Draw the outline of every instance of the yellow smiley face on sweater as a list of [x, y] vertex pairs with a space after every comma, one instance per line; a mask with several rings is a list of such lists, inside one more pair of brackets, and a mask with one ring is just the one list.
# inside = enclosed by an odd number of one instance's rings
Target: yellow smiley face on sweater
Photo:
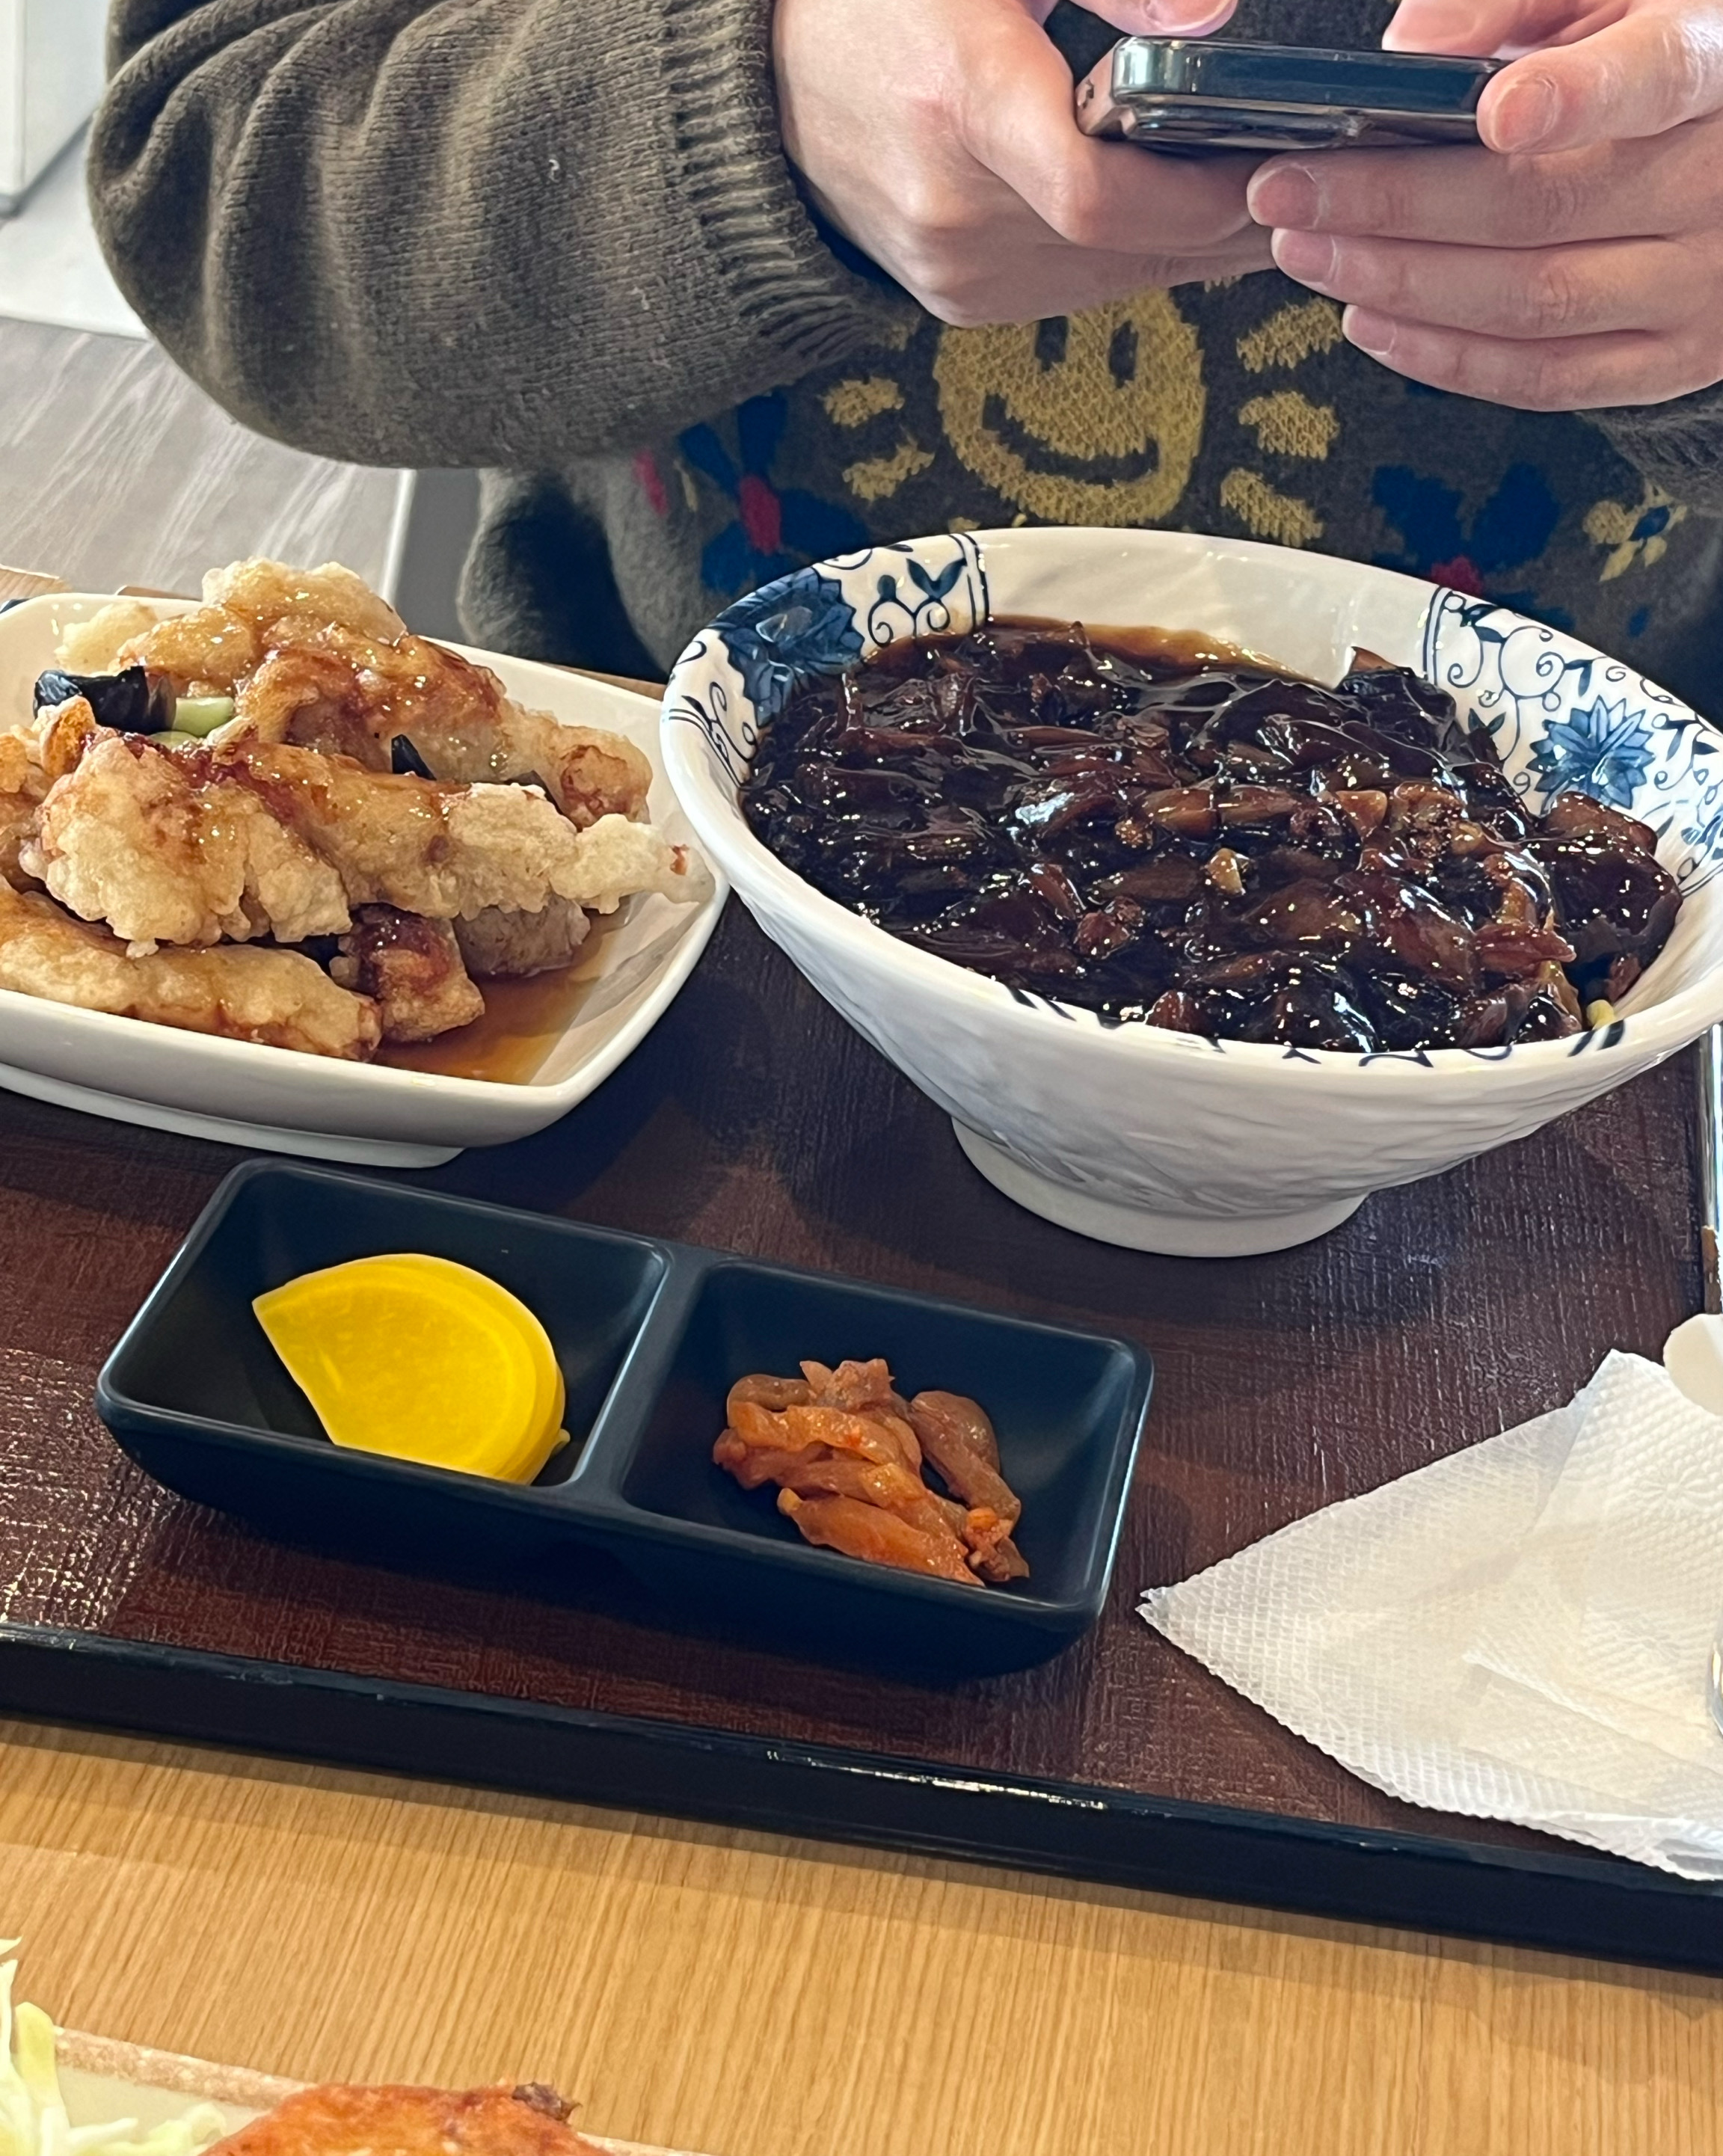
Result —
[[1037, 323], [944, 331], [933, 367], [941, 421], [952, 449], [968, 470], [1024, 512], [1050, 522], [1120, 526], [1158, 521], [1172, 514], [1186, 490], [1201, 439], [1206, 403], [1201, 351], [1195, 333], [1165, 292], [1151, 291], [1082, 314]]

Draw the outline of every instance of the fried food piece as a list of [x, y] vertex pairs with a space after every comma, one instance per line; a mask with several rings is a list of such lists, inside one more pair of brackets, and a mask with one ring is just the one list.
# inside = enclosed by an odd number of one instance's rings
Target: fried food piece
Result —
[[495, 675], [445, 651], [442, 656], [483, 685], [455, 717], [413, 711], [402, 731], [438, 778], [469, 783], [536, 779], [568, 818], [582, 829], [609, 814], [644, 820], [652, 767], [642, 751], [620, 734], [561, 722], [551, 714], [525, 708], [507, 697]]
[[381, 906], [359, 908], [329, 973], [340, 985], [375, 1001], [380, 1011], [385, 1041], [426, 1041], [476, 1021], [485, 1012], [484, 998], [468, 975], [452, 926]]
[[554, 896], [536, 913], [489, 907], [471, 918], [457, 921], [455, 932], [468, 973], [476, 978], [526, 978], [572, 964], [592, 927], [587, 913], [573, 901]]
[[28, 737], [32, 755], [45, 787], [75, 768], [100, 727], [89, 700], [79, 696], [44, 711], [34, 721]]
[[571, 726], [513, 702], [494, 673], [434, 643], [405, 633], [382, 641], [335, 624], [294, 632], [277, 624], [267, 656], [236, 690], [236, 722], [259, 743], [289, 742], [350, 754], [387, 769], [393, 740], [403, 736], [437, 778], [462, 784], [536, 781], [576, 826], [584, 828], [608, 814], [643, 819], [652, 770], [644, 753], [619, 734]]
[[406, 625], [396, 610], [352, 571], [333, 561], [312, 570], [300, 569], [264, 557], [251, 557], [205, 572], [202, 593], [207, 608], [218, 608], [263, 627], [285, 629], [301, 619], [314, 625], [334, 624], [382, 640], [403, 634]]
[[349, 898], [340, 872], [276, 815], [273, 803], [243, 783], [219, 783], [207, 752], [177, 754], [156, 747], [141, 737], [100, 732], [90, 737], [79, 762], [51, 787], [39, 809], [35, 838], [23, 850], [22, 865], [70, 910], [86, 921], [105, 921], [128, 943], [199, 945], [273, 936], [287, 945], [346, 930], [351, 924]]
[[597, 2148], [567, 2125], [567, 2108], [536, 2087], [512, 2090], [502, 2086], [462, 2092], [413, 2087], [328, 2085], [301, 2091], [216, 2144], [208, 2156], [600, 2156]]
[[398, 615], [351, 572], [334, 563], [309, 572], [256, 559], [207, 575], [201, 609], [156, 624], [131, 620], [132, 634], [115, 640], [125, 617], [101, 618], [76, 632], [79, 659], [96, 659], [100, 670], [137, 662], [173, 680], [178, 694], [233, 694], [241, 734], [256, 744], [300, 746], [350, 756], [372, 769], [389, 770], [393, 739], [403, 735], [437, 778], [465, 785], [537, 779], [567, 817], [582, 829], [610, 814], [644, 819], [652, 773], [648, 758], [621, 735], [572, 726], [515, 702], [495, 674], [441, 645], [410, 634]]
[[302, 572], [264, 560], [250, 560], [205, 574], [203, 607], [184, 614], [157, 621], [151, 609], [136, 601], [120, 601], [68, 631], [58, 658], [74, 672], [107, 672], [136, 663], [171, 678], [180, 694], [233, 694], [278, 644], [304, 643], [331, 623], [383, 640], [405, 634], [400, 617], [353, 572], [336, 563]]
[[85, 1009], [134, 1018], [182, 1029], [349, 1060], [367, 1060], [376, 1051], [382, 1031], [376, 1004], [336, 985], [311, 959], [294, 952], [249, 948], [165, 952], [135, 957], [106, 930], [73, 919], [47, 897], [0, 886], [0, 988]]
[[78, 767], [51, 788], [23, 865], [82, 918], [105, 921], [131, 943], [239, 942], [271, 934], [285, 943], [348, 929], [351, 907], [379, 903], [437, 920], [477, 915], [493, 906], [536, 912], [553, 896], [607, 913], [635, 891], [694, 896], [689, 858], [655, 829], [611, 816], [578, 831], [536, 791], [514, 787], [464, 787], [368, 771], [350, 760], [286, 746], [249, 751], [222, 742], [166, 750], [137, 737], [102, 732], [92, 739]]
[[356, 670], [335, 654], [307, 648], [270, 651], [244, 684], [236, 700], [236, 716], [230, 738], [258, 747], [286, 744], [350, 757], [370, 770], [392, 770], [392, 742], [373, 729], [373, 715]]
[[47, 788], [38, 767], [32, 762], [24, 737], [15, 733], [0, 735], [0, 883], [21, 887], [29, 881], [19, 862], [22, 850], [33, 835], [40, 800]]
[[121, 599], [104, 607], [88, 621], [70, 624], [64, 631], [55, 654], [56, 665], [73, 674], [88, 675], [120, 671], [119, 654], [131, 642], [149, 634], [156, 623], [153, 611], [141, 601]]
[[[628, 896], [653, 892], [680, 902], [695, 902], [711, 888], [705, 865], [685, 847], [672, 845], [659, 829], [611, 812], [577, 831], [572, 867], [566, 881], [560, 878], [551, 883], [552, 892], [592, 912], [609, 915]], [[470, 789], [474, 796], [521, 795], [521, 788], [482, 787]]]
[[792, 1522], [807, 1541], [864, 1560], [975, 1586], [980, 1584], [959, 1553], [953, 1557], [951, 1546], [927, 1533], [895, 1512], [840, 1495], [803, 1498], [789, 1488], [780, 1490], [777, 1509]]

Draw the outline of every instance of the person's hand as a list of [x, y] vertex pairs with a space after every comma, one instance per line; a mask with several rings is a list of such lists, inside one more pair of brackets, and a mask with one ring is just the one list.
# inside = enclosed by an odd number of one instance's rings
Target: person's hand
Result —
[[1386, 40], [1396, 49], [1521, 55], [1490, 84], [1479, 109], [1484, 148], [1294, 153], [1264, 165], [1249, 190], [1254, 213], [1274, 231], [1274, 259], [1290, 276], [1346, 304], [1345, 335], [1392, 369], [1437, 388], [1526, 410], [1579, 410], [1663, 402], [1723, 381], [1723, 0], [1404, 0]]
[[[939, 319], [960, 325], [1028, 321], [1079, 311], [1157, 286], [1234, 275], [1270, 266], [1269, 234], [1250, 218], [1244, 185], [1255, 161], [1242, 157], [1192, 162], [1155, 156], [1128, 143], [1094, 141], [1076, 128], [1070, 71], [1041, 26], [1054, 0], [915, 0], [909, 8], [882, 8], [879, 0], [776, 0], [774, 53], [785, 149], [822, 214]], [[1090, 0], [1122, 30], [1197, 33], [1225, 18], [1230, 0]]]

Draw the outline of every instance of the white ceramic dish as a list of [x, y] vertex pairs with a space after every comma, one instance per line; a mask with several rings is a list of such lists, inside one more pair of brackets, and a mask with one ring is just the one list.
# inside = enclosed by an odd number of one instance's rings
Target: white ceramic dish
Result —
[[[626, 901], [622, 921], [596, 947], [592, 982], [572, 1021], [531, 1082], [504, 1084], [337, 1061], [197, 1034], [0, 992], [0, 1087], [117, 1120], [251, 1147], [380, 1166], [433, 1166], [467, 1147], [500, 1144], [539, 1132], [579, 1103], [634, 1050], [674, 999], [709, 940], [726, 896], [720, 880], [703, 901], [688, 906], [654, 895]], [[632, 739], [654, 762], [651, 815], [676, 840], [692, 838], [663, 771], [654, 706], [647, 699], [551, 667], [469, 650], [498, 673], [512, 695], [568, 722], [610, 728]], [[52, 661], [64, 626], [110, 603], [100, 595], [51, 593], [0, 611], [0, 712], [28, 711], [33, 680]], [[189, 602], [151, 602], [160, 616], [187, 611]]]
[[[664, 765], [703, 845], [763, 927], [853, 1024], [952, 1117], [962, 1149], [983, 1175], [1022, 1204], [1078, 1232], [1129, 1246], [1182, 1255], [1233, 1255], [1285, 1248], [1337, 1226], [1372, 1190], [1426, 1177], [1530, 1132], [1659, 1062], [1723, 1015], [1723, 736], [1628, 668], [1505, 608], [1387, 571], [1259, 544], [1171, 533], [1027, 529], [912, 541], [815, 566], [736, 603], [688, 649], [665, 695]], [[1491, 730], [1514, 784], [1541, 807], [1552, 790], [1588, 789], [1650, 823], [1687, 898], [1670, 943], [1607, 1029], [1562, 1040], [1486, 1050], [1362, 1056], [1205, 1040], [1139, 1024], [1107, 1027], [1090, 1013], [1028, 996], [910, 947], [811, 889], [751, 834], [736, 798], [760, 732], [804, 675], [839, 670], [868, 651], [910, 634], [965, 629], [992, 614], [1203, 632], [1333, 683], [1360, 648], [1421, 671]]]
[[[295, 2093], [302, 2083], [69, 2030], [57, 2031], [57, 2070], [70, 2123], [74, 2129], [130, 2117], [144, 2133], [178, 2117], [196, 2103], [211, 2103], [219, 2111], [229, 2133]], [[609, 2156], [676, 2156], [674, 2153], [595, 2136], [586, 2137]]]

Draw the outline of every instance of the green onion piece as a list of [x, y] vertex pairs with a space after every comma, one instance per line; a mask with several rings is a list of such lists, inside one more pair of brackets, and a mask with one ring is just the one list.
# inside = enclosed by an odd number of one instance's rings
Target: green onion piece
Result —
[[235, 711], [234, 700], [230, 697], [179, 698], [175, 706], [174, 732], [203, 739], [233, 719]]
[[202, 737], [178, 729], [153, 733], [145, 737], [153, 744], [161, 747], [175, 748], [182, 746], [200, 744]]

